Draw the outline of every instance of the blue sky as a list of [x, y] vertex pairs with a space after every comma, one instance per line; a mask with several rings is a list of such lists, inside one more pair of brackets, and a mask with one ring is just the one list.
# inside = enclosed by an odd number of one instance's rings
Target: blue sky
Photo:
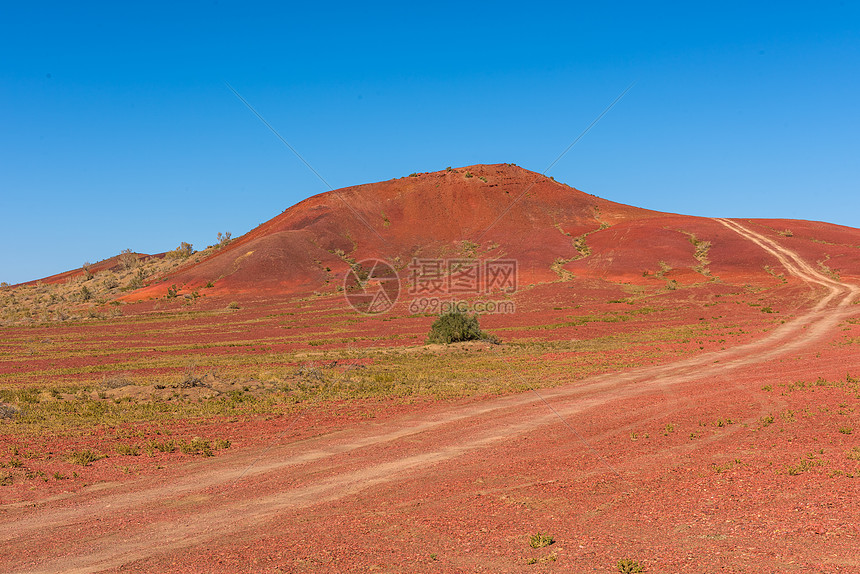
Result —
[[367, 4], [253, 4], [223, 1], [164, 3], [3, 3], [0, 11], [0, 223], [5, 240], [0, 248], [0, 281], [13, 283], [42, 277], [114, 255], [124, 248], [151, 253], [173, 249], [183, 240], [205, 248], [221, 230], [240, 235], [306, 197], [328, 190], [229, 92], [226, 81], [241, 93], [335, 188], [468, 164], [512, 162], [540, 173], [633, 81], [631, 90], [547, 175], [612, 201], [697, 216], [811, 218], [860, 228], [860, 73], [860, 5], [852, 3], [773, 3], [605, 3]]

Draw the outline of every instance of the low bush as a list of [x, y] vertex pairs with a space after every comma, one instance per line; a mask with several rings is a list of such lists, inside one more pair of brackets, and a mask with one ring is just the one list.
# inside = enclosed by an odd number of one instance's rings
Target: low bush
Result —
[[152, 455], [156, 451], [164, 453], [171, 453], [175, 451], [177, 442], [172, 439], [161, 441], [157, 441], [153, 439], [148, 442], [145, 446], [148, 454]]
[[195, 436], [191, 441], [180, 441], [178, 445], [181, 452], [185, 454], [199, 454], [203, 456], [210, 457], [214, 455], [210, 441]]
[[87, 466], [91, 463], [106, 457], [106, 455], [101, 454], [89, 449], [71, 452], [67, 457], [68, 461], [71, 463]]
[[480, 340], [486, 341], [496, 344], [500, 342], [497, 337], [481, 330], [478, 321], [477, 315], [470, 316], [457, 311], [453, 311], [440, 316], [432, 325], [426, 343], [439, 343], [448, 344], [458, 342]]
[[554, 538], [547, 534], [538, 532], [538, 533], [531, 535], [529, 541], [529, 545], [533, 548], [541, 548], [549, 546], [554, 543]]
[[138, 456], [140, 453], [140, 447], [136, 445], [132, 445], [121, 443], [114, 446], [114, 450], [119, 454], [127, 456]]

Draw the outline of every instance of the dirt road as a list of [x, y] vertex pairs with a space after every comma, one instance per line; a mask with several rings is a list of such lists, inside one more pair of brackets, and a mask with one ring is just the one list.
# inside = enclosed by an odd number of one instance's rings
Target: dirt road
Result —
[[[860, 294], [860, 288], [828, 278], [789, 249], [735, 221], [720, 219], [721, 223], [777, 258], [786, 271], [807, 282], [818, 298], [814, 307], [752, 343], [679, 361], [672, 364], [595, 377], [572, 386], [530, 392], [455, 407], [441, 406], [428, 412], [360, 426], [296, 442], [275, 438], [267, 450], [243, 449], [221, 455], [215, 460], [190, 464], [169, 480], [153, 477], [93, 487], [69, 497], [55, 499], [31, 507], [6, 505], [0, 526], [0, 570], [11, 572], [94, 572], [124, 569], [143, 570], [158, 562], [164, 570], [173, 570], [177, 555], [202, 553], [209, 545], [224, 546], [236, 540], [252, 543], [271, 532], [286, 518], [303, 509], [336, 507], [342, 500], [350, 508], [360, 504], [361, 494], [369, 490], [395, 492], [407, 482], [431, 476], [442, 463], [472, 462], [487, 452], [498, 452], [500, 445], [525, 451], [529, 444], [515, 441], [547, 428], [567, 433], [592, 462], [591, 472], [622, 488], [636, 480], [637, 468], [613, 462], [594, 444], [607, 437], [593, 429], [565, 424], [576, 417], [591, 416], [656, 392], [671, 393], [673, 388], [688, 382], [732, 373], [805, 349], [832, 333], [835, 325], [857, 309], [850, 307]], [[699, 395], [680, 399], [688, 403], [707, 399], [707, 390]], [[218, 570], [218, 565], [209, 564], [205, 570]]]

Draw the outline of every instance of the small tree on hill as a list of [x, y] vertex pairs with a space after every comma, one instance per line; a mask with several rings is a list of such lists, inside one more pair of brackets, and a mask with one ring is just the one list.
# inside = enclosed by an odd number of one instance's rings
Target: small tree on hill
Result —
[[188, 258], [194, 253], [192, 244], [184, 241], [174, 250], [167, 253], [169, 256], [175, 258]]
[[125, 249], [120, 252], [119, 256], [119, 260], [122, 267], [127, 270], [135, 268], [139, 262], [137, 254], [136, 254], [129, 249]]

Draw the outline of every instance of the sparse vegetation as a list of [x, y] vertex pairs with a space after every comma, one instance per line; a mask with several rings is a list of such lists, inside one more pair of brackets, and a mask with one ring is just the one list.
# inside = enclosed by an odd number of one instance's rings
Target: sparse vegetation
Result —
[[137, 273], [133, 276], [128, 284], [127, 289], [130, 290], [135, 290], [140, 288], [144, 286], [144, 280], [146, 276], [146, 272], [142, 269], [138, 269]]
[[737, 459], [721, 464], [713, 464], [712, 467], [715, 473], [724, 473], [735, 468], [736, 465], [742, 464], [741, 460]]
[[[141, 256], [126, 249], [117, 258], [118, 264], [109, 269], [102, 265], [100, 271], [95, 271], [100, 265], [86, 263], [83, 274], [74, 275], [65, 281], [48, 283], [38, 282], [9, 288], [0, 293], [0, 325], [29, 324], [41, 324], [89, 319], [102, 319], [121, 316], [124, 303], [114, 300], [124, 292], [131, 291], [144, 287], [146, 281], [150, 280], [154, 282], [183, 263], [184, 257], [167, 256], [163, 258]], [[178, 250], [184, 256], [191, 245], [183, 243]], [[196, 297], [192, 291], [191, 302]]]
[[830, 258], [827, 254], [824, 259], [817, 261], [817, 264], [822, 273], [826, 275], [832, 279], [838, 281], [840, 280], [840, 274], [829, 267], [826, 263]]
[[801, 459], [798, 463], [786, 467], [787, 474], [791, 476], [796, 476], [824, 464], [823, 460], [817, 458], [814, 453], [809, 453], [806, 457]]
[[708, 254], [711, 247], [711, 242], [698, 239], [694, 234], [688, 233], [690, 243], [695, 247], [694, 258], [699, 263], [693, 268], [696, 272], [709, 277], [711, 274], [707, 266], [711, 262], [708, 258]]
[[220, 232], [217, 233], [217, 242], [216, 247], [223, 247], [230, 243], [232, 235], [230, 231], [224, 233]]

